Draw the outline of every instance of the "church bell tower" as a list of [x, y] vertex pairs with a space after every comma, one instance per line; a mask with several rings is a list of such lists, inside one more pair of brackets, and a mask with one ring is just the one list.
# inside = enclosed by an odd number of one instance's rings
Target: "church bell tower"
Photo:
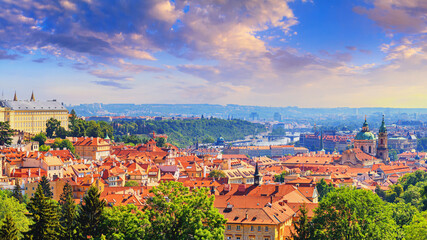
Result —
[[386, 125], [385, 127], [384, 114], [383, 117], [381, 125], [379, 129], [378, 140], [377, 154], [377, 158], [379, 158], [383, 160], [383, 161], [387, 161], [389, 160], [389, 156], [387, 132]]

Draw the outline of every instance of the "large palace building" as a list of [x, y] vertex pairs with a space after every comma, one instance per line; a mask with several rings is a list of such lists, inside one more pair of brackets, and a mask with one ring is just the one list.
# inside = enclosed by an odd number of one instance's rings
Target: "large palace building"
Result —
[[12, 129], [26, 132], [34, 134], [41, 132], [45, 132], [46, 128], [46, 123], [50, 118], [54, 118], [60, 121], [63, 128], [68, 129], [68, 110], [60, 103], [55, 100], [41, 101], [36, 101], [33, 93], [29, 100], [18, 100], [16, 93], [13, 100], [0, 100], [0, 121], [9, 121]]

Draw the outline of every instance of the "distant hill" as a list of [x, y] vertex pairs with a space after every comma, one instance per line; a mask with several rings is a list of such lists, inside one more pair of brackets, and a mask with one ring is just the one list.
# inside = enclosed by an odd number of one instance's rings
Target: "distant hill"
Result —
[[235, 105], [231, 104], [227, 105], [195, 104], [113, 104], [92, 103], [94, 104], [83, 104], [67, 107], [69, 110], [73, 109], [81, 116], [175, 116], [182, 116], [187, 117], [204, 115], [206, 118], [211, 116], [224, 119], [235, 118], [250, 120], [251, 113], [257, 113], [260, 119], [272, 120], [275, 113], [279, 113], [284, 118], [308, 119], [329, 117], [333, 116], [350, 117], [357, 116], [363, 118], [364, 115], [376, 115], [380, 116], [384, 113], [386, 116], [397, 115], [427, 115], [427, 109], [423, 108], [351, 108], [344, 107], [340, 108], [310, 108], [288, 107], [275, 107], [253, 106]]

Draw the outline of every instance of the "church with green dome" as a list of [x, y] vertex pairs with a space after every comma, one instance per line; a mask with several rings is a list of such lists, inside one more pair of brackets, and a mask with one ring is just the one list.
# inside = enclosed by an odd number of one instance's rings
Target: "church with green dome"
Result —
[[360, 132], [355, 136], [354, 141], [354, 148], [357, 148], [370, 155], [384, 160], [388, 160], [387, 132], [384, 120], [384, 115], [383, 118], [382, 123], [379, 130], [378, 140], [372, 132], [370, 132], [369, 125], [365, 116], [365, 121]]

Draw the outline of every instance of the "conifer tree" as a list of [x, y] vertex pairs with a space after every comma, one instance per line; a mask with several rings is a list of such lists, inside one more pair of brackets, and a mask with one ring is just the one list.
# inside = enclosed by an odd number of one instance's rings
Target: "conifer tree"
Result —
[[101, 220], [101, 216], [104, 208], [106, 204], [105, 201], [100, 199], [100, 194], [98, 190], [95, 186], [91, 186], [87, 192], [84, 197], [81, 205], [79, 205], [79, 212], [77, 220], [79, 227], [80, 232], [80, 236], [85, 239], [90, 236], [90, 237], [95, 238], [101, 236], [102, 232], [100, 231], [99, 227]]
[[292, 236], [294, 240], [304, 240], [311, 239], [312, 227], [311, 229], [310, 223], [308, 219], [306, 206], [304, 204], [300, 209], [300, 217], [297, 221], [293, 222], [293, 226], [295, 230], [291, 232]]
[[24, 198], [22, 193], [21, 188], [18, 181], [16, 179], [15, 184], [15, 186], [13, 190], [12, 195], [15, 199], [19, 201], [19, 203], [23, 203], [24, 202]]
[[77, 207], [75, 203], [73, 197], [72, 188], [67, 182], [63, 188], [63, 192], [60, 197], [59, 203], [61, 207], [61, 213], [60, 222], [62, 227], [62, 231], [60, 239], [67, 240], [76, 239], [77, 235], [76, 226], [77, 211]]
[[8, 214], [7, 214], [4, 221], [2, 226], [0, 229], [0, 240], [18, 240], [19, 231], [14, 221], [10, 215]]
[[28, 209], [31, 217], [34, 223], [30, 226], [30, 230], [26, 234], [26, 238], [34, 240], [58, 240], [58, 233], [60, 230], [59, 218], [58, 214], [59, 210], [57, 206], [53, 200], [45, 196], [43, 192], [42, 186], [43, 185], [39, 184], [35, 194], [28, 205]]
[[40, 180], [39, 185], [41, 185], [43, 192], [44, 196], [51, 198], [53, 197], [53, 194], [51, 190], [50, 183], [46, 176], [42, 176], [41, 181]]

